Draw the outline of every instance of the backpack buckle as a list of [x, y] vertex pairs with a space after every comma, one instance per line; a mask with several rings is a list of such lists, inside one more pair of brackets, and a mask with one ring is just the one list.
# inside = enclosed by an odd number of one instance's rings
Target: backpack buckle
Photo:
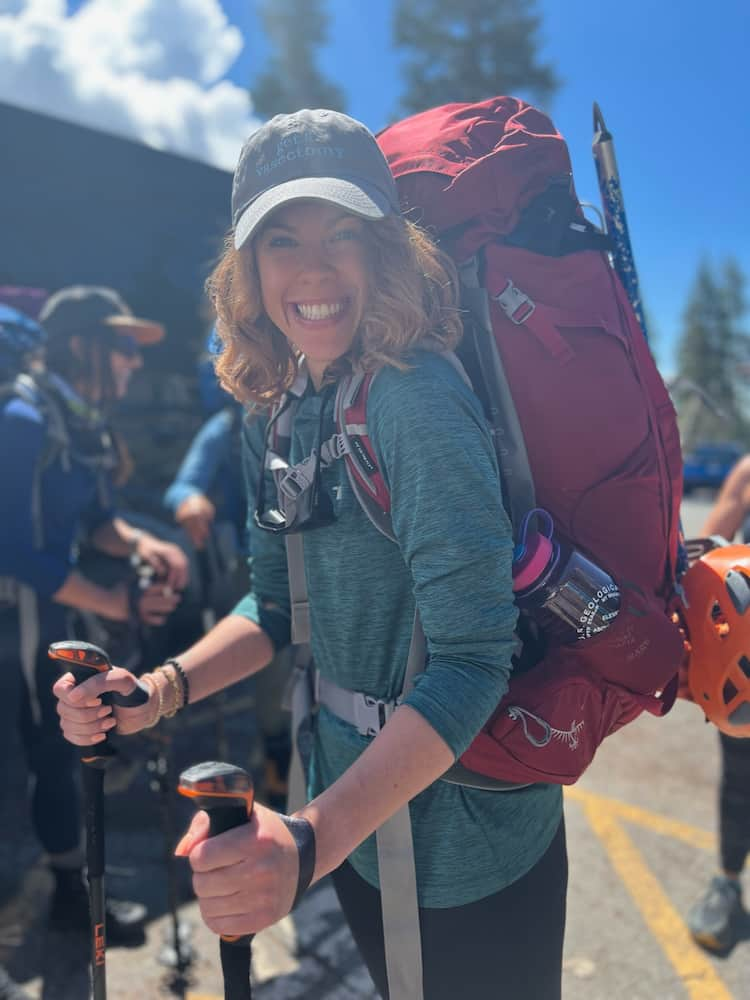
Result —
[[353, 705], [354, 711], [354, 723], [361, 736], [374, 737], [379, 733], [395, 710], [396, 704], [382, 701], [371, 696], [360, 693], [355, 693]]
[[536, 304], [529, 296], [514, 285], [509, 279], [504, 290], [493, 298], [500, 306], [508, 318], [516, 325], [522, 325], [528, 320], [536, 308]]

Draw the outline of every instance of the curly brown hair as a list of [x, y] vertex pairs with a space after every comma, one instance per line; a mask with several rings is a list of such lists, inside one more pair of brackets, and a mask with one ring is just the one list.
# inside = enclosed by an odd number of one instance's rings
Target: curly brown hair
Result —
[[[406, 369], [406, 357], [416, 345], [437, 351], [454, 349], [462, 333], [458, 301], [458, 281], [453, 263], [420, 228], [398, 215], [365, 223], [370, 273], [375, 277], [353, 347], [327, 371], [333, 377], [353, 368], [368, 371], [387, 365]], [[264, 312], [253, 247], [234, 248], [231, 232], [226, 239], [224, 253], [205, 285], [217, 315], [216, 329], [224, 347], [215, 364], [220, 385], [244, 404], [267, 404], [278, 398], [292, 382], [297, 371], [299, 354]]]

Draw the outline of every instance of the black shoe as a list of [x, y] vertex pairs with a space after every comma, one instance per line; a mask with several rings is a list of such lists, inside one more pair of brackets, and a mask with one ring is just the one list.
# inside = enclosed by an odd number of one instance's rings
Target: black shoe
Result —
[[0, 966], [0, 1000], [30, 1000], [29, 994], [27, 993], [12, 979], [4, 968]]
[[712, 880], [705, 892], [692, 907], [688, 917], [688, 926], [693, 937], [699, 944], [711, 951], [721, 952], [729, 949], [736, 942], [738, 926], [743, 914], [740, 881], [718, 874]]
[[[53, 869], [56, 879], [56, 886], [53, 896], [49, 916], [49, 925], [51, 929], [65, 931], [87, 931], [90, 927], [90, 914], [88, 888], [81, 872]], [[108, 944], [129, 943], [142, 940], [144, 936], [144, 923], [148, 912], [142, 903], [106, 897], [105, 901], [106, 935]]]

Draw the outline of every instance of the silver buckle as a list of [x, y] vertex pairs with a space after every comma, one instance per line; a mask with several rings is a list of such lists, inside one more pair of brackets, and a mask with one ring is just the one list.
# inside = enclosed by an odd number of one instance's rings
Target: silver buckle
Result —
[[505, 289], [494, 298], [509, 319], [516, 325], [522, 325], [530, 318], [536, 307], [535, 302], [525, 293], [514, 285], [509, 279]]
[[377, 736], [395, 710], [394, 705], [360, 693], [356, 693], [354, 704], [355, 725], [360, 735], [371, 737]]
[[285, 497], [291, 500], [296, 501], [302, 493], [310, 489], [314, 481], [317, 458], [317, 454], [314, 449], [310, 456], [293, 466], [289, 466], [285, 474], [278, 483], [278, 491]]

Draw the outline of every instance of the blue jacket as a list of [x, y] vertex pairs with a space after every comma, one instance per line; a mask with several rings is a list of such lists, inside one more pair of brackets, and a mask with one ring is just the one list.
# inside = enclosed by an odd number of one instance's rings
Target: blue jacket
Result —
[[191, 495], [198, 493], [205, 495], [215, 504], [217, 512], [216, 521], [228, 521], [235, 525], [238, 539], [245, 540], [246, 502], [240, 460], [238, 407], [230, 406], [213, 415], [201, 427], [193, 439], [173, 481], [164, 495], [164, 505], [174, 514], [181, 502]]
[[[96, 471], [76, 456], [75, 449], [57, 453], [42, 472], [38, 490], [34, 486], [34, 477], [39, 474], [40, 462], [48, 445], [47, 422], [42, 405], [13, 396], [0, 404], [0, 467], [3, 471], [3, 486], [0, 492], [0, 576], [11, 577], [33, 589], [39, 598], [40, 614], [44, 618], [43, 608], [58, 622], [62, 608], [49, 600], [60, 587], [76, 564], [76, 541], [114, 516], [111, 483], [108, 475]], [[39, 548], [35, 538], [35, 515], [33, 510], [35, 496], [39, 497], [42, 544]], [[102, 497], [102, 484], [107, 495]]]

